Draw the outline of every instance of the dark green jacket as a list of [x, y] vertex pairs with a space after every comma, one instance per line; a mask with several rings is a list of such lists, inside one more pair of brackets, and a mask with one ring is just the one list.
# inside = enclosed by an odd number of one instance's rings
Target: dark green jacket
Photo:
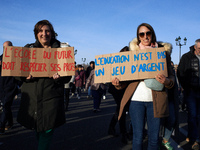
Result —
[[[23, 77], [19, 78], [17, 78], [23, 82], [23, 83], [21, 87], [21, 102], [17, 118], [17, 121], [23, 126], [29, 129], [36, 129], [38, 133], [39, 132], [44, 131], [55, 128], [65, 123], [64, 99], [64, 83], [68, 83], [71, 78], [71, 76], [67, 77], [62, 77], [58, 79], [54, 80], [53, 78], [45, 77], [40, 77], [34, 78], [30, 80], [25, 80], [27, 79]], [[39, 48], [43, 46], [37, 41], [32, 44], [28, 44], [24, 47], [35, 47]], [[56, 40], [54, 40], [51, 44], [51, 48], [56, 48], [60, 47], [60, 42]]]

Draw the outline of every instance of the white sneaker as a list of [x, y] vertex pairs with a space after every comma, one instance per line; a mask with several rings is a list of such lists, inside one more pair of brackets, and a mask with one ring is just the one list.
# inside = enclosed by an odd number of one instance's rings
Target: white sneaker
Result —
[[79, 99], [82, 98], [78, 95], [80, 94], [77, 94], [77, 98]]

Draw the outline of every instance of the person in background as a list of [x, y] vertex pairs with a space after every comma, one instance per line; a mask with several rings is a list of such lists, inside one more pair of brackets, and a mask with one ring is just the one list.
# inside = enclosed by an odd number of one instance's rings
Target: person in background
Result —
[[[76, 75], [72, 76], [72, 80], [73, 79], [69, 86], [70, 86], [71, 91], [71, 95], [68, 97], [71, 98], [75, 95], [76, 90], [75, 81], [75, 76]], [[75, 73], [78, 69], [78, 68], [76, 64], [76, 61], [75, 63]]]
[[[164, 130], [162, 144], [167, 150], [173, 150], [173, 147], [171, 146], [169, 141], [171, 137], [172, 133], [175, 130], [173, 129], [179, 130], [178, 124], [179, 125], [178, 121], [179, 105], [178, 89], [178, 85], [176, 76], [175, 75], [175, 79], [174, 86], [170, 89], [168, 91], [168, 98], [169, 112], [169, 116], [161, 119]], [[172, 61], [171, 64], [173, 68], [174, 74], [176, 74], [175, 70], [174, 69], [174, 65]], [[177, 132], [178, 134], [178, 131]]]
[[103, 92], [103, 98], [105, 101], [106, 97], [106, 93], [107, 89], [106, 88]]
[[67, 83], [64, 85], [64, 90], [66, 91], [64, 91], [65, 105], [65, 110], [67, 111], [68, 110], [69, 100], [70, 96], [69, 98], [70, 91], [71, 89], [70, 84], [73, 84], [75, 76], [72, 76], [71, 80]]
[[101, 101], [103, 93], [103, 89], [104, 90], [106, 89], [106, 85], [102, 83], [94, 83], [94, 69], [93, 69], [90, 74], [87, 80], [86, 85], [86, 89], [90, 88], [88, 87], [91, 86], [91, 88], [93, 99], [93, 112], [99, 112], [101, 111], [100, 108]]
[[[55, 128], [56, 128], [66, 123], [65, 115], [64, 102], [64, 95], [63, 97], [64, 89], [64, 84], [70, 81], [71, 76], [64, 77], [60, 77], [59, 73], [55, 73], [52, 77], [33, 77], [31, 74], [27, 77], [17, 77], [15, 78], [23, 82], [21, 88], [21, 101], [17, 117], [17, 121], [23, 126], [29, 129], [33, 129], [36, 131], [36, 135], [38, 142], [38, 150], [48, 150], [50, 146], [51, 141]], [[56, 38], [54, 29], [51, 23], [47, 20], [42, 20], [37, 22], [34, 28], [34, 34], [36, 39], [35, 43], [25, 45], [25, 47], [34, 48], [60, 48], [60, 42]]]
[[[127, 144], [129, 139], [130, 139], [130, 138], [127, 133], [126, 124], [126, 111], [128, 111], [128, 108], [130, 103], [128, 103], [125, 109], [124, 109], [121, 117], [120, 120], [118, 120], [119, 113], [121, 100], [125, 91], [126, 88], [120, 89], [122, 90], [118, 90], [111, 84], [110, 83], [108, 90], [109, 93], [112, 94], [113, 97], [117, 106], [116, 107], [115, 113], [114, 114], [110, 122], [108, 131], [108, 135], [117, 136], [116, 132], [115, 127], [118, 121], [119, 121], [120, 133], [121, 133], [122, 137], [121, 139], [122, 143]], [[124, 48], [119, 51], [121, 52], [128, 51], [129, 49], [126, 45]]]
[[[10, 76], [2, 76], [0, 75], [0, 99], [2, 103], [2, 113], [0, 115], [0, 134], [4, 134], [5, 130], [8, 130], [12, 128], [13, 126], [13, 117], [11, 108], [13, 101], [14, 97], [17, 95], [18, 91], [17, 82], [14, 77]], [[3, 43], [4, 48], [6, 46], [13, 46], [12, 43], [13, 42], [7, 41]], [[3, 55], [1, 55], [0, 58], [1, 65], [2, 63], [2, 59]], [[0, 69], [0, 73], [1, 75], [1, 67]], [[2, 68], [2, 65], [1, 66]]]
[[78, 69], [78, 67], [75, 60], [75, 71], [79, 70]]
[[192, 149], [199, 149], [200, 136], [199, 134], [200, 114], [200, 39], [195, 40], [195, 45], [190, 46], [190, 51], [186, 53], [182, 56], [178, 66], [177, 75], [180, 83], [183, 89], [184, 98], [188, 112], [188, 137], [185, 139], [192, 144], [191, 145]]
[[78, 69], [75, 73], [75, 84], [77, 92], [77, 98], [80, 99], [81, 97], [81, 89], [84, 84], [85, 86], [85, 73], [86, 72], [82, 71], [82, 65], [78, 65]]
[[[86, 80], [87, 80], [90, 74], [90, 73], [94, 68], [95, 62], [94, 61], [90, 61], [90, 65], [87, 67], [86, 72]], [[89, 85], [87, 98], [89, 99], [91, 96], [91, 94], [92, 96], [90, 87]]]
[[[87, 91], [85, 89], [85, 84], [84, 79], [82, 83], [81, 91], [85, 91], [83, 92]], [[82, 66], [81, 69], [82, 73], [83, 71], [84, 77], [86, 73], [85, 72], [84, 66]], [[85, 76], [85, 80], [86, 82], [86, 78]]]
[[68, 85], [70, 86], [71, 94], [69, 97], [70, 99], [74, 96], [76, 91], [75, 80], [75, 75], [72, 76], [72, 82]]
[[[147, 150], [159, 150], [159, 140], [160, 122], [160, 118], [166, 117], [169, 115], [167, 93], [167, 89], [173, 88], [174, 82], [174, 76], [173, 71], [171, 65], [171, 56], [170, 58], [171, 50], [171, 44], [167, 43], [157, 43], [156, 36], [154, 30], [150, 24], [143, 23], [138, 26], [137, 31], [137, 38], [133, 39], [129, 44], [129, 50], [132, 51], [138, 51], [138, 52], [142, 49], [149, 49], [161, 47], [164, 47], [166, 56], [167, 63], [168, 77], [166, 77], [162, 74], [156, 74], [155, 79], [141, 80], [132, 80], [127, 86], [127, 82], [120, 81], [117, 77], [113, 78], [112, 83], [116, 89], [122, 89], [126, 86], [126, 89], [122, 98], [120, 107], [119, 116], [119, 120], [123, 112], [124, 107], [131, 99], [129, 110], [129, 114], [131, 119], [133, 131], [133, 137], [132, 150], [143, 150], [143, 144], [144, 126], [147, 121], [148, 133], [148, 145]], [[147, 84], [149, 82], [153, 82], [158, 88], [153, 87]]]

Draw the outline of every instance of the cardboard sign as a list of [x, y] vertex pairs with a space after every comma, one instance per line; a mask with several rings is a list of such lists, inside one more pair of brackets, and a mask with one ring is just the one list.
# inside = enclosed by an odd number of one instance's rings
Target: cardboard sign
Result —
[[116, 53], [104, 55], [101, 55], [95, 56], [95, 83], [102, 83], [111, 82], [114, 77], [117, 77], [120, 81], [133, 80], [143, 79], [150, 78], [155, 78], [155, 77], [158, 73], [163, 74], [167, 77], [168, 76], [167, 72], [166, 55], [164, 48], [154, 48], [150, 49], [147, 49], [135, 51], [131, 51]]
[[2, 67], [2, 76], [15, 76], [28, 77], [30, 73], [33, 77], [51, 77], [54, 75], [53, 74], [57, 73], [61, 76], [70, 76], [75, 74], [74, 52], [74, 48], [72, 47], [56, 48], [34, 48], [18, 47], [8, 46], [4, 48]]

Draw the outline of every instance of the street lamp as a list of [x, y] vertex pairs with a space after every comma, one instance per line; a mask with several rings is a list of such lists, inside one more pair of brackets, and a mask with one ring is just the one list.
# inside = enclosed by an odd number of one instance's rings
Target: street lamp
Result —
[[182, 46], [186, 45], [187, 39], [185, 36], [184, 40], [184, 44], [181, 44], [181, 37], [179, 35], [179, 37], [175, 39], [176, 43], [176, 46], [179, 46], [179, 60], [180, 62], [181, 54], [181, 46]]
[[82, 58], [83, 64], [85, 63], [86, 59], [87, 58]]
[[86, 59], [86, 58], [82, 58], [83, 64], [84, 66]]
[[77, 53], [77, 49], [75, 50], [74, 51], [74, 55], [78, 54]]

